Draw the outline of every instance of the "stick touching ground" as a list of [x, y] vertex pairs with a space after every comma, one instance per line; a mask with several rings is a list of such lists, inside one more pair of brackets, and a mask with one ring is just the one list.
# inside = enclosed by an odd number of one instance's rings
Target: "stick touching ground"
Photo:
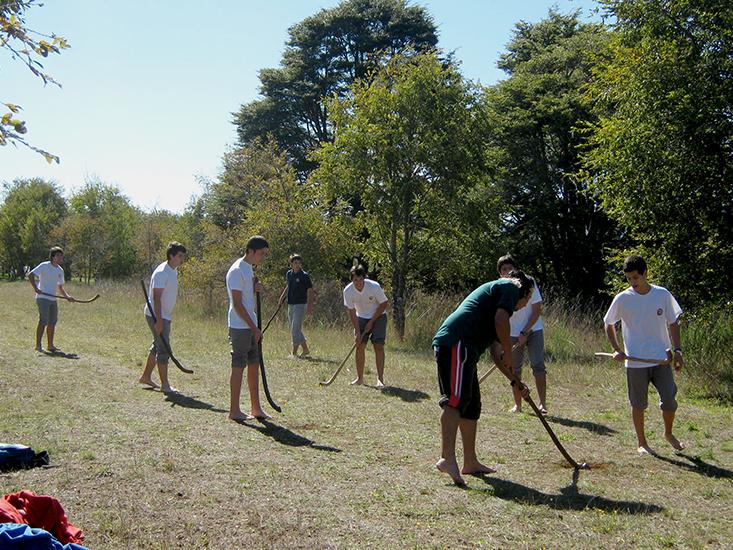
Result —
[[[346, 363], [354, 351], [356, 347], [356, 340], [352, 347], [347, 355], [339, 366], [328, 381], [320, 381], [319, 384], [324, 387], [331, 385], [338, 375], [343, 367]], [[367, 333], [365, 332], [360, 335], [360, 340], [362, 340]]]

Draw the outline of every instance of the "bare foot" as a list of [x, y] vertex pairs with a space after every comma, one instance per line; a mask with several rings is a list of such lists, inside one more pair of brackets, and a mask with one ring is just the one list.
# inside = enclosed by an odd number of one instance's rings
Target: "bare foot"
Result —
[[486, 466], [481, 463], [477, 461], [476, 462], [467, 464], [464, 463], [464, 465], [461, 471], [462, 474], [473, 475], [485, 473], [486, 474], [495, 473], [496, 469]]
[[230, 413], [228, 417], [231, 420], [237, 422], [242, 422], [247, 420], [251, 420], [253, 417], [250, 415], [244, 413], [240, 411], [236, 413]]
[[385, 387], [385, 385], [382, 380], [377, 380], [376, 387], [380, 389], [381, 389]]
[[167, 386], [163, 387], [160, 388], [162, 392], [167, 394], [172, 393], [170, 394], [175, 394], [179, 393], [179, 390], [171, 386]]
[[251, 417], [252, 417], [258, 420], [262, 420], [271, 419], [272, 417], [263, 410], [258, 410], [260, 411], [253, 411], [250, 413]]
[[141, 384], [144, 384], [154, 389], [158, 389], [159, 387], [157, 383], [156, 383], [151, 379], [143, 379], [142, 377], [137, 381]]
[[674, 435], [670, 433], [671, 434], [665, 434], [665, 438], [675, 450], [680, 451], [684, 449], [685, 449], [685, 445], [678, 440]]
[[357, 378], [350, 383], [352, 385], [362, 385], [364, 384], [364, 380], [361, 378]]
[[449, 475], [452, 479], [455, 485], [460, 486], [466, 486], [465, 482], [461, 476], [458, 469], [457, 464], [454, 462], [450, 463], [442, 457], [435, 465], [438, 470]]
[[639, 456], [645, 456], [653, 453], [652, 449], [646, 444], [644, 445], [639, 445], [637, 449]]
[[515, 405], [510, 409], [509, 408], [509, 412], [516, 413], [521, 413], [522, 411], [521, 406]]

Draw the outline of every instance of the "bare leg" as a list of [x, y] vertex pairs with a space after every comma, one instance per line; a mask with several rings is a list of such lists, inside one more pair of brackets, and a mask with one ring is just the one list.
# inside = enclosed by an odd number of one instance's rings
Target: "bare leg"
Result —
[[535, 374], [535, 381], [538, 395], [540, 403], [540, 410], [546, 412], [546, 373]]
[[292, 349], [292, 356], [295, 357], [297, 356], [298, 347], [300, 347], [296, 344], [293, 344]]
[[49, 351], [53, 351], [56, 349], [54, 345], [55, 325], [51, 325], [49, 324], [46, 329], [46, 331], [48, 346]]
[[[516, 385], [512, 387], [513, 396], [515, 405], [510, 411], [518, 413], [522, 411], [522, 398], [520, 389]], [[521, 380], [521, 376], [517, 374], [517, 378]]]
[[230, 385], [230, 407], [229, 418], [233, 420], [245, 420], [251, 417], [242, 412], [240, 406], [240, 397], [243, 378], [243, 368], [231, 368]]
[[494, 473], [496, 470], [480, 463], [476, 455], [475, 446], [477, 427], [477, 420], [460, 419], [459, 426], [463, 443], [464, 455], [464, 465], [460, 473], [465, 474]]
[[301, 345], [302, 347], [302, 352], [304, 356], [306, 356], [310, 354], [308, 346], [306, 341], [303, 341]]
[[161, 390], [164, 392], [173, 392], [178, 391], [170, 385], [168, 378], [168, 362], [164, 363], [158, 362], [157, 364], [159, 376], [161, 383]]
[[664, 423], [665, 433], [665, 437], [672, 447], [677, 450], [680, 451], [684, 449], [685, 445], [678, 440], [673, 434], [673, 424], [675, 416], [675, 411], [662, 410], [662, 414]]
[[151, 387], [158, 388], [158, 385], [153, 381], [151, 376], [154, 368], [156, 364], [155, 359], [155, 352], [150, 352], [147, 358], [146, 364], [143, 372], [139, 380], [139, 383], [146, 384]]
[[637, 408], [632, 407], [632, 416], [634, 427], [636, 432], [638, 449], [637, 450], [641, 455], [651, 453], [652, 451], [647, 442], [644, 431], [644, 421], [645, 409]]
[[357, 374], [357, 378], [350, 383], [356, 385], [360, 385], [364, 383], [364, 377], [365, 355], [366, 344], [361, 342], [357, 344], [355, 352], [355, 357]]
[[384, 371], [385, 357], [384, 344], [373, 344], [376, 365], [378, 378], [377, 387], [384, 387]]
[[36, 335], [36, 349], [42, 349], [42, 339], [44, 331], [45, 331], [46, 325], [44, 325], [39, 322], [37, 326]]
[[452, 407], [445, 406], [441, 415], [442, 456], [436, 464], [436, 468], [440, 471], [449, 474], [455, 484], [461, 486], [465, 484], [458, 469], [455, 452], [457, 432], [460, 418], [460, 414], [458, 410]]
[[259, 364], [248, 364], [247, 379], [251, 405], [251, 415], [257, 418], [271, 418], [261, 407], [259, 395]]

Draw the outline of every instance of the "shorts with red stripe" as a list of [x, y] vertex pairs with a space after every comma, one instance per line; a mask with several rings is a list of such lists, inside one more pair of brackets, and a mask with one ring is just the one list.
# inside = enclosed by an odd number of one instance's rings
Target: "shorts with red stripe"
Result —
[[481, 412], [481, 402], [477, 371], [477, 364], [479, 355], [473, 348], [464, 346], [460, 341], [454, 345], [434, 346], [434, 352], [437, 365], [438, 379], [441, 396], [439, 402], [440, 407], [450, 406], [458, 409], [461, 417], [470, 420], [478, 420]]

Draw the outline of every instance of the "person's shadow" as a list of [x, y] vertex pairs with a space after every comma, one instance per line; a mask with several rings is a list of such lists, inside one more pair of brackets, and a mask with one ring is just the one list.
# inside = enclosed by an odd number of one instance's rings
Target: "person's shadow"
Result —
[[56, 351], [52, 352], [44, 349], [42, 353], [50, 357], [69, 359], [73, 360], [77, 360], [80, 358], [78, 354], [74, 353], [67, 353], [60, 351]]
[[406, 402], [417, 402], [425, 399], [429, 399], [430, 395], [419, 390], [412, 390], [395, 386], [386, 386], [379, 388], [376, 386], [368, 386], [373, 388], [378, 389], [385, 395], [398, 397]]
[[618, 433], [617, 430], [604, 425], [588, 421], [578, 421], [566, 418], [549, 415], [544, 418], [549, 422], [555, 423], [570, 427], [579, 427], [600, 435], [605, 435], [609, 436]]
[[701, 475], [721, 479], [733, 479], [733, 471], [713, 465], [704, 461], [699, 457], [677, 452], [676, 455], [686, 459], [690, 462], [685, 462], [661, 455], [656, 452], [652, 452], [651, 455], [657, 459]]
[[194, 409], [207, 410], [218, 413], [227, 413], [227, 410], [216, 408], [214, 405], [180, 393], [167, 393], [165, 396], [165, 401], [171, 403], [171, 407], [178, 406]]
[[[308, 438], [292, 431], [285, 427], [277, 424], [266, 419], [259, 419], [250, 421], [239, 421], [240, 424], [256, 430], [265, 435], [284, 445], [296, 447], [306, 446], [321, 451], [338, 453], [343, 451], [341, 449], [325, 445], [319, 444]], [[251, 423], [251, 422], [257, 422], [261, 425]]]
[[330, 358], [326, 358], [315, 356], [309, 355], [307, 356], [300, 356], [296, 359], [298, 360], [313, 363], [331, 364], [335, 364], [340, 361]]
[[559, 510], [574, 510], [581, 511], [589, 508], [602, 510], [606, 512], [629, 514], [643, 514], [658, 513], [664, 510], [663, 506], [636, 501], [611, 500], [600, 496], [580, 493], [577, 486], [579, 471], [574, 469], [571, 484], [561, 489], [559, 494], [547, 494], [521, 484], [498, 478], [491, 475], [483, 474], [477, 476], [490, 486], [489, 493], [498, 498], [528, 505], [543, 506]]

